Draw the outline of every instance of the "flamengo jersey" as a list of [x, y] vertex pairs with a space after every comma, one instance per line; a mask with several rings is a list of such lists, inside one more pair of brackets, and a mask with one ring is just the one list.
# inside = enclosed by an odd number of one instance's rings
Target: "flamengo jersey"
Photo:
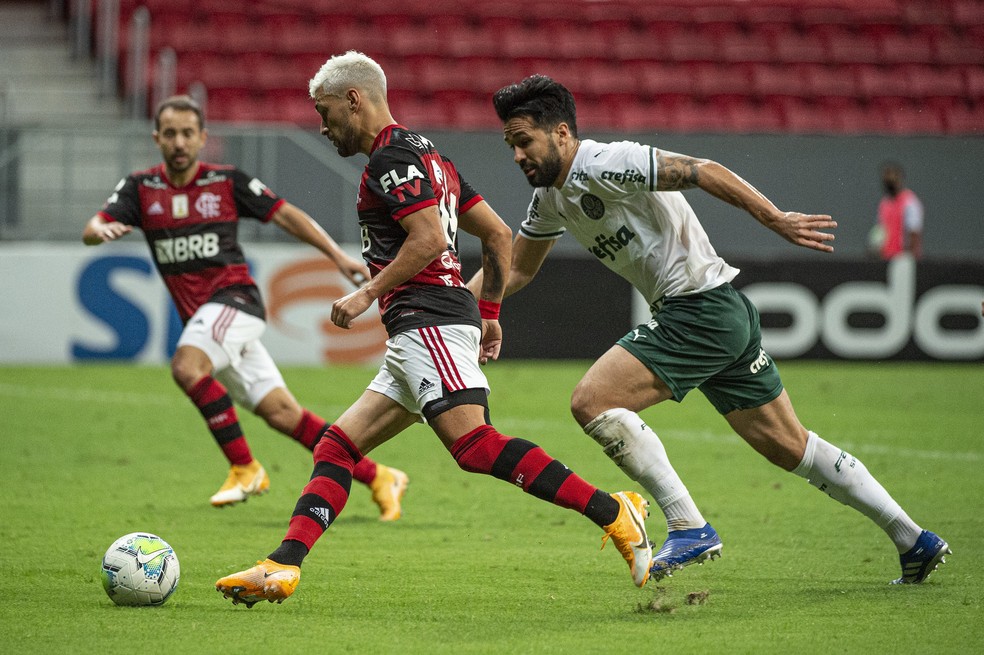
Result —
[[534, 240], [557, 239], [567, 230], [596, 257], [612, 270], [627, 280], [653, 305], [665, 297], [693, 294], [709, 290], [732, 280], [739, 272], [717, 255], [691, 207], [680, 192], [656, 191], [656, 149], [633, 142], [600, 143], [582, 139], [565, 184], [560, 190], [553, 187], [535, 189], [528, 214], [520, 229], [522, 236]]
[[458, 216], [483, 199], [460, 176], [452, 162], [439, 154], [432, 142], [400, 125], [390, 125], [375, 138], [360, 186], [357, 207], [363, 245], [363, 256], [374, 277], [394, 259], [407, 238], [407, 233], [398, 223], [402, 218], [430, 206], [437, 206], [447, 241], [447, 250], [412, 278], [379, 298], [379, 308], [389, 336], [411, 329], [440, 325], [481, 325], [476, 299], [465, 286], [456, 249]]
[[197, 176], [183, 188], [173, 187], [165, 175], [164, 164], [128, 176], [120, 182], [100, 213], [105, 219], [140, 228], [144, 233], [158, 270], [173, 299], [182, 321], [186, 322], [203, 303], [212, 302], [226, 304], [264, 319], [265, 312], [259, 291], [249, 273], [237, 236], [239, 216], [247, 216], [266, 222], [284, 202], [258, 180], [231, 166], [200, 163]]

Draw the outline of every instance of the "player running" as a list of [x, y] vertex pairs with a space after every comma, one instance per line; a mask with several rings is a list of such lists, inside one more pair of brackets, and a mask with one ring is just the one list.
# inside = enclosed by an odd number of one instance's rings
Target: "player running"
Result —
[[[368, 269], [359, 261], [347, 255], [307, 213], [275, 195], [264, 184], [235, 167], [202, 162], [197, 158], [207, 139], [201, 107], [189, 96], [176, 96], [164, 100], [156, 110], [153, 137], [165, 161], [149, 170], [133, 173], [121, 181], [101, 211], [90, 219], [82, 232], [85, 245], [97, 245], [120, 238], [138, 227], [143, 231], [158, 270], [184, 324], [171, 365], [173, 378], [201, 413], [231, 467], [227, 479], [210, 500], [213, 506], [222, 507], [246, 501], [249, 496], [265, 493], [270, 485], [268, 474], [251, 453], [233, 405], [234, 401], [264, 419], [268, 425], [313, 451], [328, 422], [298, 405], [260, 339], [265, 329], [265, 311], [260, 292], [249, 273], [236, 233], [241, 215], [273, 224], [324, 253], [354, 285], [368, 278]], [[406, 473], [366, 459], [354, 473], [355, 479], [369, 485], [383, 521], [395, 520], [401, 516], [401, 500], [409, 482]]]
[[[780, 211], [757, 190], [722, 165], [629, 142], [601, 143], [577, 137], [575, 99], [563, 85], [537, 74], [498, 91], [492, 99], [508, 146], [534, 192], [528, 215], [515, 239], [510, 273], [504, 296], [517, 292], [534, 278], [555, 241], [567, 230], [601, 262], [630, 282], [652, 306], [652, 320], [633, 329], [592, 366], [573, 391], [572, 413], [584, 430], [630, 478], [637, 481], [651, 494], [667, 519], [668, 537], [654, 557], [652, 576], [656, 581], [685, 566], [719, 556], [722, 541], [702, 515], [670, 463], [661, 441], [636, 412], [669, 399], [680, 402], [690, 390], [698, 387], [734, 429], [750, 445], [772, 463], [803, 478], [833, 498], [863, 513], [887, 533], [899, 552], [903, 574], [894, 583], [922, 583], [951, 550], [936, 534], [921, 529], [856, 458], [801, 426], [772, 359], [761, 347], [759, 315], [752, 303], [729, 283], [739, 272], [718, 256], [681, 190], [697, 187], [745, 211], [792, 243], [822, 252], [832, 252], [833, 235], [823, 231], [837, 226], [830, 216]], [[468, 286], [476, 293], [483, 285], [481, 272]]]
[[[219, 579], [215, 587], [226, 597], [249, 606], [262, 600], [281, 602], [295, 591], [304, 558], [346, 505], [353, 470], [371, 449], [389, 440], [423, 417], [462, 469], [502, 479], [543, 500], [578, 511], [604, 530], [603, 544], [610, 538], [627, 562], [635, 585], [642, 587], [649, 577], [652, 553], [644, 525], [648, 502], [634, 492], [606, 493], [587, 483], [532, 442], [500, 434], [489, 422], [488, 383], [478, 363], [497, 358], [501, 341], [498, 312], [510, 255], [512, 231], [427, 138], [394, 122], [387, 102], [385, 73], [377, 62], [362, 54], [352, 51], [330, 58], [310, 82], [310, 94], [322, 119], [321, 131], [344, 158], [361, 153], [369, 157], [359, 190], [358, 219], [362, 229], [365, 258], [373, 275], [370, 283], [333, 303], [332, 322], [345, 329], [377, 300], [389, 336], [384, 363], [362, 396], [329, 428], [315, 450], [314, 475], [296, 503], [283, 543], [257, 566]], [[456, 248], [459, 227], [482, 240], [484, 282], [476, 297], [465, 287]]]

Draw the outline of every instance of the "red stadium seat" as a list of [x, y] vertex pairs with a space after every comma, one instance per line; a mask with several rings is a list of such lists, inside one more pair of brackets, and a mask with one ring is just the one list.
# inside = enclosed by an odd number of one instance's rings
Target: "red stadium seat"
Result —
[[858, 66], [858, 91], [861, 96], [868, 99], [879, 98], [902, 98], [907, 99], [911, 97], [910, 81], [906, 76], [900, 75], [898, 70], [893, 67], [867, 66]]
[[783, 64], [779, 65], [763, 64], [751, 67], [751, 88], [753, 93], [760, 98], [773, 97], [793, 97], [798, 98], [809, 95], [809, 89], [804, 73], [804, 66]]
[[904, 34], [900, 31], [892, 31], [881, 36], [878, 43], [881, 61], [890, 64], [898, 64], [913, 63], [930, 64], [936, 62], [936, 49], [928, 33], [916, 31]]
[[817, 33], [800, 33], [790, 30], [776, 33], [773, 37], [776, 57], [778, 61], [789, 63], [823, 63], [828, 60], [826, 46]]
[[655, 99], [626, 99], [619, 102], [613, 108], [617, 125], [620, 129], [632, 132], [649, 132], [662, 130], [666, 123], [665, 117], [673, 103], [670, 101]]
[[634, 96], [638, 91], [638, 80], [636, 66], [627, 66], [619, 62], [603, 61], [597, 62], [582, 62], [582, 74], [580, 88], [586, 92], [595, 95], [611, 95]]
[[806, 66], [804, 73], [807, 88], [807, 95], [817, 98], [856, 98], [859, 93], [854, 67], [847, 65], [821, 65]]
[[738, 133], [777, 133], [782, 132], [785, 126], [784, 118], [778, 106], [772, 103], [760, 103], [751, 101], [734, 104], [729, 110], [728, 114], [730, 131]]
[[881, 53], [877, 41], [869, 34], [838, 29], [829, 31], [823, 36], [826, 49], [828, 61], [835, 63], [858, 64], [873, 64], [882, 62]]
[[913, 134], [938, 134], [944, 132], [944, 125], [942, 116], [936, 109], [930, 106], [919, 106], [906, 102], [889, 102], [876, 103], [880, 108], [885, 118], [885, 128], [888, 133], [904, 135]]
[[691, 97], [695, 90], [694, 65], [675, 63], [662, 64], [653, 62], [643, 66], [639, 69], [638, 82], [639, 95], [641, 99], [655, 98], [664, 101], [673, 98], [681, 99]]
[[669, 32], [661, 37], [658, 48], [659, 59], [665, 61], [688, 62], [712, 62], [716, 60], [717, 44], [718, 35], [709, 30], [686, 29]]
[[965, 80], [965, 93], [967, 98], [976, 103], [984, 102], [984, 68], [973, 66], [967, 66], [963, 68], [963, 73]]
[[764, 30], [745, 32], [736, 30], [723, 33], [720, 38], [718, 56], [721, 61], [732, 63], [765, 63], [774, 61], [775, 57], [774, 49], [771, 42], [773, 36]]
[[[977, 0], [763, 0], [701, 0], [691, 3], [668, 0], [544, 0], [532, 3], [527, 0], [432, 0], [409, 8], [384, 0], [284, 0], [266, 3], [231, 3], [224, 0], [121, 0], [121, 28], [139, 3], [151, 11], [151, 56], [170, 46], [178, 53], [178, 88], [200, 79], [212, 90], [270, 90], [285, 103], [279, 113], [265, 96], [247, 106], [221, 110], [231, 117], [256, 119], [270, 113], [293, 122], [307, 115], [306, 89], [307, 81], [330, 54], [356, 48], [383, 63], [393, 96], [420, 125], [487, 128], [490, 96], [495, 90], [534, 72], [549, 74], [570, 86], [583, 109], [586, 123], [611, 129], [749, 131], [773, 129], [780, 116], [792, 130], [904, 133], [925, 129], [964, 130], [984, 96], [984, 3]], [[894, 123], [887, 122], [885, 107], [893, 108]], [[825, 126], [812, 126], [827, 113]]]
[[939, 64], [966, 64], [984, 66], [984, 44], [972, 38], [949, 31], [945, 31], [937, 36], [934, 43], [935, 59]]
[[783, 104], [782, 112], [784, 117], [784, 124], [787, 130], [793, 133], [815, 134], [834, 133], [838, 131], [837, 124], [834, 117], [829, 113], [829, 108], [812, 101], [800, 100], [792, 100]]
[[910, 83], [911, 97], [922, 99], [953, 98], [966, 98], [966, 87], [963, 72], [960, 67], [941, 67], [918, 65], [908, 65], [899, 70], [899, 75], [908, 79]]
[[951, 108], [945, 115], [946, 132], [950, 134], [963, 134], [984, 136], [984, 103], [978, 103], [970, 106], [960, 103]]
[[955, 25], [967, 27], [984, 25], [984, 4], [977, 0], [952, 0], [951, 5], [951, 16]]
[[753, 94], [749, 66], [720, 64], [702, 64], [694, 68], [694, 91], [697, 96], [712, 99], [744, 98]]

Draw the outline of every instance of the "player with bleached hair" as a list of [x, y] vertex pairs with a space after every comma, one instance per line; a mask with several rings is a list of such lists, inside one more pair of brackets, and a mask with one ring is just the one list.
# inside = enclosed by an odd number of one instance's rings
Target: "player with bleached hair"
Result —
[[[947, 542], [916, 524], [856, 457], [822, 439], [799, 422], [772, 358], [762, 349], [758, 311], [730, 282], [739, 272], [717, 255], [698, 219], [680, 191], [696, 187], [743, 210], [793, 244], [822, 252], [831, 252], [833, 235], [825, 231], [837, 227], [830, 216], [781, 211], [755, 188], [717, 162], [690, 157], [631, 142], [602, 143], [578, 137], [575, 102], [567, 88], [546, 76], [535, 75], [497, 91], [492, 101], [502, 123], [505, 141], [534, 192], [528, 215], [516, 236], [505, 297], [520, 290], [534, 278], [556, 240], [568, 231], [601, 262], [631, 283], [651, 305], [652, 319], [630, 331], [592, 365], [573, 392], [571, 406], [575, 419], [624, 473], [647, 489], [666, 517], [669, 536], [653, 557], [652, 578], [658, 580], [688, 565], [717, 557], [723, 546], [719, 536], [702, 515], [669, 460], [659, 437], [636, 413], [670, 398], [679, 402], [691, 390], [698, 387], [733, 428], [751, 446], [772, 463], [803, 478], [833, 498], [863, 513], [887, 533], [899, 552], [902, 574], [894, 583], [922, 583], [950, 551]], [[483, 283], [481, 272], [468, 285], [476, 293]]]
[[[644, 525], [648, 502], [635, 492], [606, 493], [584, 480], [532, 442], [502, 434], [491, 424], [488, 399], [489, 385], [479, 364], [498, 357], [502, 336], [497, 316], [510, 258], [512, 231], [429, 139], [395, 121], [387, 104], [385, 74], [376, 62], [362, 53], [352, 51], [330, 58], [310, 82], [310, 94], [322, 121], [321, 132], [344, 158], [362, 153], [368, 157], [358, 195], [357, 212], [363, 236], [363, 256], [372, 274], [372, 281], [332, 304], [332, 323], [346, 329], [377, 300], [389, 337], [383, 365], [360, 398], [331, 425], [315, 451], [314, 473], [295, 505], [283, 542], [256, 566], [218, 579], [216, 589], [235, 603], [280, 602], [292, 595], [299, 581], [301, 563], [346, 505], [353, 470], [367, 453], [424, 418], [460, 468], [512, 483], [535, 497], [582, 514], [604, 531], [603, 544], [610, 538], [628, 564], [635, 585], [644, 586], [650, 574], [652, 553]], [[465, 285], [456, 249], [459, 228], [482, 241], [484, 281], [473, 295]]]

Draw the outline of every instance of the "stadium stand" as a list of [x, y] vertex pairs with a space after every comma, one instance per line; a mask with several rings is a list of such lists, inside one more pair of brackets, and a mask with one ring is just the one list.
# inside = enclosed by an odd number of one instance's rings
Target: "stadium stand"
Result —
[[401, 119], [416, 125], [453, 129], [493, 129], [498, 126], [489, 101], [492, 91], [527, 74], [538, 71], [558, 77], [574, 91], [584, 127], [617, 131], [719, 131], [783, 133], [984, 134], [984, 0], [735, 0], [582, 0], [529, 2], [513, 0], [435, 0], [407, 5], [386, 0], [263, 0], [236, 4], [218, 0], [121, 0], [120, 24], [124, 35], [137, 6], [149, 9], [151, 59], [166, 47], [176, 52], [178, 91], [198, 80], [209, 90], [211, 119], [285, 121], [313, 127], [316, 123], [306, 91], [307, 80], [328, 54], [356, 48], [378, 59], [387, 70], [394, 105]]

